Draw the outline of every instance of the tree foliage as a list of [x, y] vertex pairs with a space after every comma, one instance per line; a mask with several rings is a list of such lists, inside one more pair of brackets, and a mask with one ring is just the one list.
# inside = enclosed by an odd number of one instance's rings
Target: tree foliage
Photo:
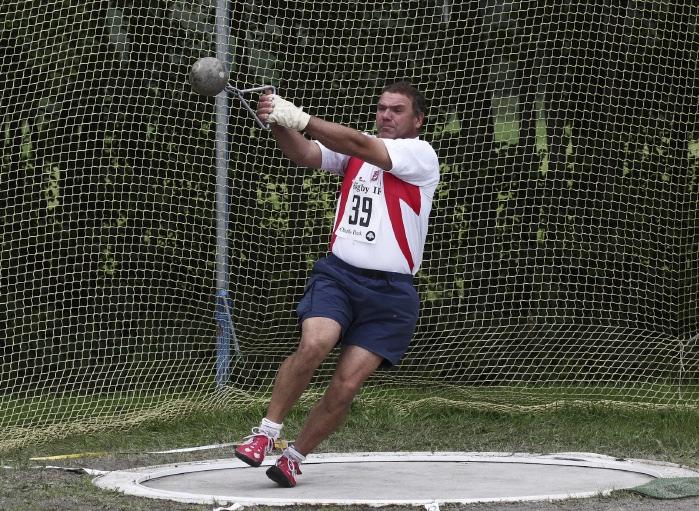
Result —
[[[418, 280], [424, 313], [408, 369], [438, 344], [452, 350], [442, 357], [445, 377], [460, 378], [486, 328], [500, 333], [502, 344], [531, 359], [533, 338], [557, 350], [585, 342], [589, 326], [631, 330], [644, 350], [643, 331], [672, 338], [690, 339], [699, 321], [692, 306], [698, 293], [696, 240], [698, 7], [686, 0], [546, 2], [493, 0], [369, 2], [288, 0], [231, 2], [231, 78], [240, 87], [270, 83], [313, 114], [371, 132], [376, 98], [385, 82], [406, 78], [425, 92], [430, 102], [425, 136], [438, 150], [442, 170], [424, 266]], [[196, 58], [214, 53], [215, 2], [112, 0], [41, 2], [30, 0], [0, 6], [2, 101], [0, 192], [1, 257], [0, 342], [3, 381], [28, 391], [42, 382], [56, 389], [96, 386], [108, 370], [116, 388], [132, 389], [134, 366], [144, 368], [139, 377], [174, 374], [186, 379], [213, 369], [215, 228], [214, 103], [189, 92], [186, 73]], [[338, 182], [334, 177], [294, 167], [281, 156], [268, 135], [258, 129], [235, 103], [230, 111], [231, 290], [242, 352], [272, 357], [293, 347], [296, 328], [293, 310], [311, 263], [326, 250]], [[572, 325], [570, 336], [551, 336], [551, 325]], [[611, 349], [623, 336], [608, 336]]]

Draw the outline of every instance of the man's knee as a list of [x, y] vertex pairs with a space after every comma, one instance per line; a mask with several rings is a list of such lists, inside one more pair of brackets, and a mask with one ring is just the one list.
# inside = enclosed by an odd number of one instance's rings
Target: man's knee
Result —
[[320, 364], [328, 355], [332, 348], [328, 349], [327, 343], [318, 340], [310, 339], [304, 339], [297, 348], [293, 356], [303, 363], [314, 367]]
[[326, 394], [328, 400], [340, 407], [349, 407], [355, 397], [361, 388], [363, 380], [345, 376], [341, 374], [336, 374], [333, 378]]
[[341, 332], [341, 328], [339, 324], [332, 320], [325, 318], [312, 318], [304, 321], [301, 340], [297, 349], [295, 355], [306, 362], [318, 364], [324, 360], [335, 346], [339, 340]]

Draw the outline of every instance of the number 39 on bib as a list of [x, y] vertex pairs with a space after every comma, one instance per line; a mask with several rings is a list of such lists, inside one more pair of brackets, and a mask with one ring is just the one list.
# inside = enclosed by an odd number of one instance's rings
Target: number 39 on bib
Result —
[[369, 182], [357, 178], [353, 181], [341, 221], [336, 231], [336, 235], [343, 238], [366, 243], [375, 244], [380, 233], [379, 228], [383, 213], [382, 201], [384, 200], [382, 196], [383, 180], [381, 175], [381, 179]]

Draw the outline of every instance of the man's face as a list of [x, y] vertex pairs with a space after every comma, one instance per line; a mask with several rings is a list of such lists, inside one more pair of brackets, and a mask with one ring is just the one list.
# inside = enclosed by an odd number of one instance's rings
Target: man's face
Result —
[[376, 121], [378, 132], [378, 137], [391, 139], [406, 138], [417, 138], [424, 119], [424, 114], [416, 115], [413, 110], [412, 101], [408, 96], [398, 93], [385, 92], [380, 96], [377, 108]]

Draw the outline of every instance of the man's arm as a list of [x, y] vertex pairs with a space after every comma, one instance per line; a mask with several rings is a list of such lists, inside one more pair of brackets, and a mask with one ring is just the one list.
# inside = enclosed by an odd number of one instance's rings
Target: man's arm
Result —
[[317, 144], [307, 139], [299, 132], [272, 123], [271, 130], [273, 135], [279, 147], [286, 157], [298, 165], [313, 168], [320, 168], [322, 163], [322, 155], [320, 149]]
[[390, 170], [392, 166], [391, 159], [384, 143], [378, 138], [368, 136], [354, 129], [339, 124], [326, 121], [316, 117], [311, 117], [305, 131], [310, 137], [317, 140], [333, 151], [358, 158], [385, 170]]
[[[303, 165], [318, 167], [321, 163], [321, 154], [317, 145], [296, 131], [302, 129], [312, 138], [318, 141], [331, 150], [343, 154], [356, 157], [366, 162], [377, 166], [385, 170], [391, 170], [392, 162], [385, 145], [380, 139], [367, 136], [360, 132], [351, 128], [310, 116], [281, 98], [267, 94], [263, 94], [258, 105], [258, 113], [261, 119], [266, 120], [275, 109], [274, 100], [278, 103], [277, 108], [282, 107], [283, 111], [274, 114], [280, 117], [276, 122], [270, 118], [273, 133], [282, 150], [291, 160]], [[282, 127], [280, 121], [290, 126], [295, 126], [294, 130]]]
[[[322, 163], [322, 155], [320, 149], [317, 144], [305, 138], [302, 134], [295, 130], [287, 128], [279, 124], [274, 123], [270, 123], [272, 134], [281, 150], [285, 156], [298, 165], [314, 168], [320, 168]], [[273, 97], [270, 91], [266, 91], [260, 96], [257, 107], [257, 112], [260, 119], [264, 122], [268, 122], [268, 119], [274, 108]]]

